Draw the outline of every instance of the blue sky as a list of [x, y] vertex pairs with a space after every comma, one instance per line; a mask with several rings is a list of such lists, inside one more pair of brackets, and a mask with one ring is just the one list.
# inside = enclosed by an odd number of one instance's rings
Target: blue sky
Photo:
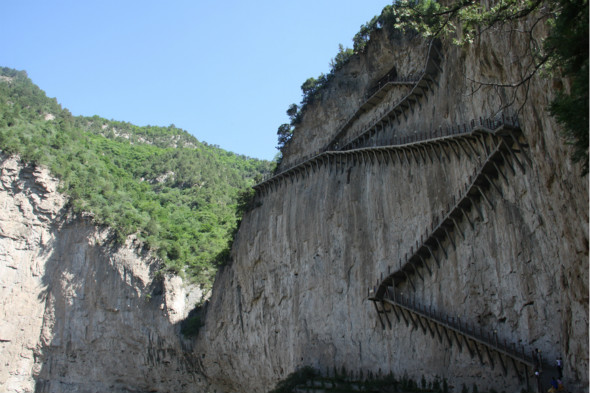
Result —
[[200, 140], [239, 154], [270, 160], [276, 155], [276, 131], [279, 125], [289, 121], [285, 112], [291, 103], [299, 103], [301, 99], [300, 85], [308, 78], [329, 72], [330, 61], [337, 54], [339, 43], [352, 48], [352, 38], [359, 28], [392, 2], [388, 0], [305, 0], [293, 1], [259, 0], [250, 2], [201, 0], [187, 1], [141, 1], [129, 0], [73, 1], [19, 0], [3, 2], [0, 29], [0, 65], [26, 71], [33, 82], [75, 115], [98, 116], [140, 125], [176, 126], [189, 132]]

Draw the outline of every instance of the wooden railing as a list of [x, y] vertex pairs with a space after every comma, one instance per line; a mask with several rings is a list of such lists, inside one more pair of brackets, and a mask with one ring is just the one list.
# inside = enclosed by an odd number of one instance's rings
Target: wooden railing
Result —
[[434, 155], [440, 160], [443, 154], [448, 156], [447, 149], [458, 155], [462, 152], [470, 156], [476, 153], [470, 145], [464, 146], [460, 141], [472, 138], [477, 135], [498, 133], [500, 129], [504, 130], [518, 128], [517, 118], [503, 116], [497, 119], [481, 119], [458, 126], [442, 127], [410, 136], [380, 141], [384, 145], [341, 151], [328, 151], [303, 158], [293, 165], [274, 174], [269, 174], [259, 183], [253, 187], [258, 192], [266, 192], [277, 189], [283, 182], [302, 178], [326, 165], [336, 165], [340, 167], [356, 162], [365, 162], [365, 160], [392, 161], [415, 161], [431, 159]]

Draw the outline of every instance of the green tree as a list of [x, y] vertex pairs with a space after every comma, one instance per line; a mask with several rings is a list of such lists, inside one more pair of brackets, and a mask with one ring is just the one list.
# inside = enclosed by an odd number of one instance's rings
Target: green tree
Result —
[[[483, 32], [510, 23], [522, 21], [526, 19], [532, 20], [528, 31], [522, 31], [528, 35], [530, 45], [527, 53], [522, 54], [531, 65], [528, 72], [521, 80], [509, 85], [497, 85], [503, 87], [514, 88], [527, 87], [530, 80], [542, 70], [551, 70], [553, 75], [568, 78], [571, 86], [560, 91], [550, 106], [550, 112], [563, 127], [563, 132], [566, 142], [574, 146], [572, 161], [581, 163], [584, 175], [588, 173], [588, 72], [588, 31], [589, 19], [588, 0], [559, 0], [547, 2], [536, 0], [499, 0], [489, 6], [485, 3], [462, 0], [442, 4], [431, 0], [400, 0], [393, 9], [396, 20], [395, 28], [417, 31], [427, 37], [453, 37], [455, 44], [462, 45], [471, 43]], [[551, 26], [549, 35], [541, 38], [542, 45], [538, 45], [533, 29], [538, 25], [546, 22]]]

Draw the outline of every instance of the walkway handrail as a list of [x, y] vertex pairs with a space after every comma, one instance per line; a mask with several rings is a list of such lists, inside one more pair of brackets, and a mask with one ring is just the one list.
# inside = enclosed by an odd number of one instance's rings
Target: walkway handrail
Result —
[[473, 341], [486, 346], [532, 368], [537, 365], [533, 355], [528, 356], [523, 343], [518, 350], [515, 343], [509, 343], [506, 339], [500, 340], [495, 332], [485, 331], [480, 326], [478, 330], [476, 326], [466, 321], [462, 321], [460, 317], [450, 317], [429, 307], [421, 305], [413, 299], [404, 295], [390, 287], [387, 291], [387, 296], [382, 300], [387, 303], [404, 309], [429, 320], [457, 333]]
[[[417, 89], [421, 89], [424, 94], [424, 86], [420, 84], [426, 80], [426, 86], [429, 86], [428, 79], [432, 80], [432, 77], [437, 70], [441, 70], [439, 66], [436, 62], [434, 55], [435, 53], [441, 58], [441, 54], [437, 47], [440, 45], [440, 41], [436, 40], [432, 40], [429, 46], [427, 57], [426, 65], [417, 82], [410, 91], [410, 92], [393, 105], [391, 109], [382, 112], [369, 126], [365, 127], [360, 133], [346, 141], [344, 144], [341, 144], [342, 148], [336, 148], [336, 141], [343, 134], [342, 130], [338, 133], [327, 146], [327, 148], [334, 148], [340, 150], [344, 149], [356, 140], [361, 138], [387, 119], [391, 117], [392, 113], [395, 117], [399, 117], [395, 113], [400, 108], [402, 108], [401, 113], [404, 113], [405, 110], [402, 105], [410, 101], [413, 97], [418, 95]], [[411, 104], [408, 104], [408, 109]]]
[[[436, 130], [413, 135], [390, 139], [381, 141], [382, 145], [356, 149], [342, 150], [342, 152], [351, 152], [387, 146], [393, 147], [400, 146], [400, 147], [418, 143], [428, 142], [429, 143], [446, 139], [444, 138], [468, 135], [478, 131], [494, 133], [498, 129], [505, 126], [515, 128], [519, 128], [518, 119], [514, 116], [507, 116], [503, 115], [498, 119], [484, 119], [480, 117], [478, 121], [473, 120], [469, 123], [465, 123], [461, 126], [440, 127]], [[252, 187], [258, 189], [277, 178], [287, 176], [298, 168], [325, 157], [329, 154], [339, 153], [338, 149], [333, 151], [326, 151], [316, 154], [307, 156], [276, 173], [271, 173], [267, 175], [257, 184]]]
[[[453, 197], [453, 205], [447, 205], [447, 211], [441, 214], [441, 219], [435, 218], [437, 224], [433, 221], [430, 232], [427, 232], [425, 236], [420, 236], [420, 242], [417, 241], [415, 252], [412, 246], [410, 256], [406, 261], [405, 264], [395, 271], [387, 275], [378, 286], [376, 293], [376, 297], [382, 297], [390, 283], [395, 283], [394, 276], [398, 275], [409, 268], [414, 265], [410, 262], [414, 259], [420, 259], [419, 254], [431, 254], [432, 252], [427, 245], [429, 242], [434, 243], [435, 234], [440, 228], [446, 224], [454, 227], [455, 221], [452, 217], [459, 214], [462, 205], [474, 190], [474, 194], [481, 192], [475, 189], [477, 184], [481, 179], [485, 177], [485, 170], [492, 160], [500, 151], [503, 147], [508, 148], [502, 140], [487, 154], [485, 159], [474, 171], [469, 177], [468, 182], [459, 190], [459, 194], [457, 198]], [[471, 132], [475, 132], [475, 130], [490, 132], [488, 128], [474, 127]], [[503, 124], [490, 134], [494, 135], [505, 127]]]

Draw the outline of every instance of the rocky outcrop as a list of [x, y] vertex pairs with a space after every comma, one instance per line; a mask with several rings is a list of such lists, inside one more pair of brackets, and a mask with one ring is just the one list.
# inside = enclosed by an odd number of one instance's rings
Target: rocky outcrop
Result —
[[[388, 161], [369, 144], [362, 153], [332, 153], [284, 173], [258, 190], [257, 207], [243, 219], [233, 250], [233, 263], [217, 276], [205, 327], [197, 343], [206, 373], [213, 385], [223, 392], [265, 392], [296, 369], [309, 365], [321, 370], [339, 369], [410, 376], [415, 379], [445, 377], [457, 391], [463, 384], [516, 392], [527, 384], [513, 372], [471, 356], [468, 351], [396, 320], [390, 309], [391, 328], [383, 329], [367, 290], [391, 271], [395, 270], [461, 190], [485, 157], [485, 146], [476, 154], [467, 154], [457, 146], [439, 145], [439, 154], [418, 151], [391, 153]], [[473, 224], [461, 223], [462, 236], [453, 232], [454, 246], [447, 240], [438, 251], [441, 267], [401, 289], [422, 305], [490, 332], [529, 351], [537, 348], [550, 363], [562, 355], [565, 362], [565, 384], [588, 392], [588, 182], [569, 161], [569, 150], [559, 135], [559, 129], [545, 111], [552, 98], [552, 81], [535, 75], [521, 88], [501, 88], [527, 76], [527, 63], [522, 60], [528, 49], [525, 37], [511, 29], [486, 33], [470, 47], [461, 48], [442, 42], [443, 61], [430, 91], [407, 105], [402, 114], [375, 128], [384, 136], [404, 142], [481, 117], [517, 115], [525, 142], [518, 153], [523, 168], [511, 157], [485, 196], [488, 202], [469, 213]], [[343, 122], [352, 117], [373, 83], [397, 65], [398, 75], [413, 74], [425, 64], [427, 43], [415, 38], [382, 35], [372, 40], [366, 56], [355, 58], [337, 74], [321, 101], [308, 110], [287, 149], [282, 165], [287, 168], [318, 152], [337, 135]], [[381, 104], [359, 118], [359, 128], [369, 125], [406, 93], [391, 91]]]
[[90, 218], [72, 216], [66, 205], [66, 199], [57, 192], [58, 181], [50, 177], [47, 170], [31, 166], [24, 166], [15, 158], [2, 157], [0, 164], [0, 311], [0, 359], [0, 390], [4, 392], [56, 392], [191, 391], [199, 386], [198, 361], [192, 354], [191, 343], [181, 339], [179, 323], [194, 306], [199, 292], [185, 285], [179, 277], [153, 277], [158, 263], [148, 256], [142, 254], [131, 240], [125, 246], [115, 246], [109, 241], [108, 232], [93, 225]]
[[[266, 392], [293, 371], [308, 365], [323, 371], [344, 368], [360, 375], [387, 373], [419, 379], [446, 378], [454, 392], [477, 383], [481, 389], [518, 391], [527, 384], [513, 370], [491, 365], [493, 357], [475, 356], [470, 351], [395, 317], [391, 307], [382, 315], [375, 312], [375, 287], [393, 271], [399, 271], [445, 214], [474, 182], [495, 147], [484, 138], [464, 134], [459, 144], [458, 126], [472, 119], [517, 116], [521, 141], [510, 145], [477, 202], [447, 235], [438, 237], [430, 260], [431, 272], [417, 268], [413, 278], [398, 282], [395, 287], [415, 304], [449, 318], [480, 329], [528, 350], [539, 349], [546, 360], [565, 359], [565, 384], [573, 391], [588, 391], [588, 182], [568, 160], [569, 149], [559, 137], [559, 129], [545, 110], [552, 97], [552, 80], [533, 75], [521, 88], [507, 88], [527, 75], [525, 25], [514, 29], [488, 31], [469, 47], [459, 48], [444, 42], [437, 49], [440, 59], [427, 68], [431, 44], [417, 36], [379, 33], [373, 37], [365, 55], [355, 57], [337, 74], [322, 98], [309, 107], [286, 151], [281, 175], [258, 188], [254, 207], [243, 219], [232, 250], [232, 262], [218, 273], [203, 327], [195, 341], [182, 338], [179, 325], [201, 294], [178, 278], [156, 275], [157, 262], [130, 238], [125, 245], [113, 245], [108, 230], [93, 225], [92, 218], [73, 215], [47, 171], [4, 156], [0, 158], [0, 391], [13, 392], [212, 392]], [[420, 88], [404, 83], [389, 87], [370, 105], [365, 101], [379, 79], [390, 73], [406, 78], [420, 77]], [[312, 155], [313, 161], [294, 166]], [[452, 139], [432, 140], [444, 134]], [[397, 146], [379, 146], [388, 140]]]

